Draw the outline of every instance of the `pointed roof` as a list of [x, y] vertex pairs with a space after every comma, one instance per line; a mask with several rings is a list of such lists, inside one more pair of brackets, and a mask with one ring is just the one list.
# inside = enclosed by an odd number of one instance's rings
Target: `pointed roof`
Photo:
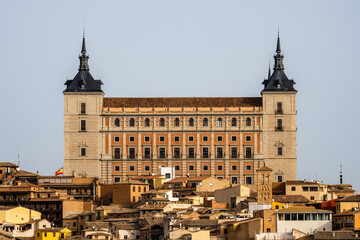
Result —
[[79, 71], [73, 80], [67, 80], [64, 84], [68, 87], [63, 91], [66, 92], [104, 92], [101, 90], [101, 86], [103, 83], [99, 80], [95, 80], [92, 76], [89, 71], [90, 69], [88, 63], [89, 56], [87, 54], [85, 40], [85, 36], [83, 33], [83, 37], [81, 54], [79, 57], [80, 63], [79, 67]]
[[273, 73], [268, 78], [263, 81], [264, 87], [263, 92], [270, 91], [296, 91], [293, 86], [295, 84], [295, 80], [290, 79], [289, 80], [284, 71], [284, 67], [283, 60], [284, 56], [281, 54], [280, 37], [278, 34], [276, 53], [274, 56], [275, 63], [274, 64]]
[[264, 166], [256, 170], [259, 171], [274, 171], [272, 169], [264, 165]]

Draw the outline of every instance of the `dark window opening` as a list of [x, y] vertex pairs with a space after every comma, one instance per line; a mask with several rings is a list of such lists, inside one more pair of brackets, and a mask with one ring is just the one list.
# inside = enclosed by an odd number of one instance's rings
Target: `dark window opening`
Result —
[[195, 156], [194, 152], [194, 148], [193, 147], [189, 147], [188, 150], [188, 158], [194, 158]]
[[217, 158], [223, 158], [223, 148], [222, 147], [218, 147], [217, 150]]
[[86, 114], [86, 104], [85, 103], [81, 103], [81, 114]]
[[203, 158], [209, 158], [209, 154], [208, 147], [203, 147]]

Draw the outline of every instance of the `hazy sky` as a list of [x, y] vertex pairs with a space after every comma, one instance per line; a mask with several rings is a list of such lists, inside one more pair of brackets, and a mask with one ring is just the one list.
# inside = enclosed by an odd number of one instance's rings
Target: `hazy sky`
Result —
[[148, 1], [8, 1], [0, 0], [0, 70], [1, 92], [0, 96], [1, 126], [0, 145], [1, 161], [16, 161], [19, 153], [21, 169], [51, 175], [63, 165], [63, 92], [65, 79], [72, 79], [77, 73], [83, 26], [85, 21], [87, 48], [90, 58], [89, 62], [92, 75], [104, 82], [103, 89], [106, 96], [134, 96], [138, 97], [161, 96], [260, 96], [263, 80], [267, 73], [269, 59], [275, 51], [277, 31], [279, 24], [286, 75], [296, 81], [297, 96], [298, 158], [298, 179], [318, 179], [330, 184], [339, 182], [339, 167], [343, 164], [344, 182], [353, 184], [357, 192], [360, 188], [359, 165], [359, 123], [360, 113], [358, 92], [360, 84], [360, 1], [211, 1], [185, 1]]

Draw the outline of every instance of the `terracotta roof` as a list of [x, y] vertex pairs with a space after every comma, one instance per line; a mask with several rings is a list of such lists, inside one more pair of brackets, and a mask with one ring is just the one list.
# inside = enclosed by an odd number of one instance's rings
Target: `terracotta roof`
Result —
[[95, 209], [96, 210], [118, 210], [122, 209], [122, 206], [120, 205], [102, 205], [104, 206], [100, 206]]
[[179, 226], [181, 224], [183, 226], [190, 226], [195, 227], [200, 226], [198, 227], [204, 226], [208, 227], [209, 226], [216, 226], [218, 225], [218, 221], [216, 220], [201, 219], [197, 219], [195, 220], [185, 220], [175, 223], [174, 226]]
[[0, 167], [18, 167], [18, 165], [8, 162], [0, 162]]
[[34, 173], [22, 170], [15, 172], [14, 175], [15, 177], [22, 176], [39, 176], [39, 175]]
[[161, 107], [237, 107], [241, 106], [243, 107], [262, 106], [262, 98], [260, 97], [202, 97], [167, 97], [157, 98], [150, 97], [148, 98], [103, 98], [103, 107]]
[[294, 207], [285, 208], [277, 211], [277, 213], [292, 212], [301, 212], [305, 213], [312, 212], [329, 213], [332, 213], [332, 211], [317, 209], [313, 207], [298, 206], [294, 206]]
[[334, 201], [338, 202], [360, 202], [360, 195], [351, 195], [353, 196], [351, 196], [340, 199]]
[[360, 210], [347, 210], [349, 211], [345, 211], [334, 215], [335, 216], [349, 216], [353, 215], [358, 214], [360, 213]]
[[273, 195], [272, 197], [275, 202], [284, 203], [306, 203], [310, 202], [307, 198], [302, 195]]
[[272, 169], [264, 165], [265, 166], [260, 167], [262, 168], [257, 169], [257, 171], [274, 171]]
[[286, 181], [286, 184], [289, 185], [323, 185], [325, 184], [314, 182], [309, 181], [295, 180], [289, 180], [291, 181]]
[[143, 210], [151, 210], [162, 209], [166, 207], [168, 205], [166, 204], [144, 204], [146, 205], [139, 206], [138, 209]]
[[157, 178], [164, 177], [164, 175], [144, 175], [142, 176], [137, 176], [130, 178], [133, 180], [148, 179], [153, 179]]
[[141, 181], [135, 180], [126, 180], [128, 181], [123, 181], [115, 183], [113, 184], [116, 185], [127, 184], [142, 185], [150, 185], [147, 183], [145, 183]]
[[352, 231], [315, 231], [314, 234], [314, 240], [321, 239], [321, 240], [330, 239], [359, 239], [359, 237], [356, 237], [355, 233]]
[[89, 183], [89, 184], [94, 182], [96, 178], [94, 177], [89, 178], [91, 177], [87, 178], [73, 178], [72, 181], [73, 184], [84, 183]]
[[203, 176], [205, 177], [179, 177], [166, 182], [164, 183], [181, 183], [187, 181], [187, 182], [194, 181], [200, 181], [210, 177], [206, 176]]

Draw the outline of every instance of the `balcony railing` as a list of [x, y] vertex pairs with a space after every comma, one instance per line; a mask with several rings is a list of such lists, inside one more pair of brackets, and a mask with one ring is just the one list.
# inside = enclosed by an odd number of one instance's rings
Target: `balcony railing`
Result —
[[282, 126], [277, 126], [276, 128], [275, 126], [275, 131], [283, 131], [284, 130]]

